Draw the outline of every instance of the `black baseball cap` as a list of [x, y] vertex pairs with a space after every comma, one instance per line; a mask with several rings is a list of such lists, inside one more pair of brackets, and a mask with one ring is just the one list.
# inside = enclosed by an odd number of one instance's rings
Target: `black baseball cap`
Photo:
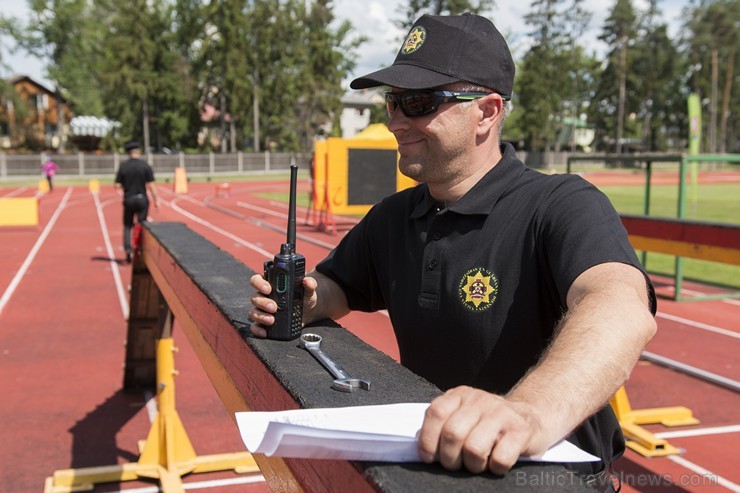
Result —
[[355, 90], [386, 85], [407, 89], [425, 89], [460, 81], [465, 81], [491, 89], [508, 99], [512, 97], [515, 68], [509, 47], [501, 34], [490, 20], [484, 17], [470, 13], [456, 16], [437, 16], [425, 15], [419, 18], [411, 28], [391, 66], [353, 80], [349, 86]]
[[134, 149], [137, 149], [141, 147], [139, 142], [135, 141], [131, 141], [127, 143], [124, 146], [125, 151], [128, 152]]

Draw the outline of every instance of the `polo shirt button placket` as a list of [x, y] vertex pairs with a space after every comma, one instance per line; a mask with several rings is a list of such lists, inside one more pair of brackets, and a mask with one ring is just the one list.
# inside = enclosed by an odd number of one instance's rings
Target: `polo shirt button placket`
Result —
[[428, 265], [428, 270], [434, 270], [438, 265], [438, 263], [436, 259], [432, 259]]

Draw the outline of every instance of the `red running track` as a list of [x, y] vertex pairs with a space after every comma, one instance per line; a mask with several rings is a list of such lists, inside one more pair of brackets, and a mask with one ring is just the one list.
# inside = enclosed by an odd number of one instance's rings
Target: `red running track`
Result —
[[[37, 228], [0, 230], [0, 325], [0, 378], [4, 397], [0, 417], [5, 424], [0, 435], [5, 453], [0, 468], [0, 490], [11, 492], [42, 491], [44, 479], [58, 469], [113, 464], [137, 460], [137, 441], [146, 437], [151, 422], [145, 395], [121, 393], [127, 301], [126, 294], [131, 268], [123, 263], [120, 199], [111, 186], [104, 186], [97, 198], [84, 187], [60, 187], [40, 200], [41, 225]], [[701, 425], [681, 428], [697, 435], [668, 438], [671, 443], [686, 450], [678, 459], [645, 459], [629, 451], [617, 464], [617, 473], [625, 482], [624, 491], [740, 491], [736, 449], [740, 443], [740, 399], [737, 393], [652, 364], [640, 362], [626, 386], [633, 408], [685, 405], [701, 420]], [[150, 213], [154, 221], [181, 221], [258, 272], [285, 239], [286, 205], [261, 197], [260, 193], [286, 190], [286, 181], [232, 183], [229, 197], [215, 197], [213, 184], [191, 184], [189, 195], [175, 195], [168, 186], [159, 186], [164, 206]], [[658, 318], [659, 332], [647, 350], [739, 381], [740, 303], [728, 299], [678, 304], [661, 298]], [[181, 351], [177, 354], [177, 408], [198, 455], [245, 450], [236, 431], [187, 342], [175, 326], [175, 339]], [[340, 321], [357, 335], [397, 359], [398, 354], [387, 314], [351, 314]], [[329, 235], [304, 224], [305, 210], [298, 210], [298, 247], [311, 269], [339, 239], [354, 220], [337, 217], [339, 235]], [[229, 473], [186, 476], [185, 483], [209, 492], [270, 491], [258, 476], [245, 477]], [[95, 491], [150, 488], [155, 483], [133, 482], [98, 486]], [[35, 189], [0, 188], [0, 195], [31, 196]], [[676, 431], [657, 425], [649, 428], [659, 433]], [[307, 194], [307, 183], [300, 182], [298, 190]], [[702, 286], [686, 285], [688, 289], [703, 290]]]

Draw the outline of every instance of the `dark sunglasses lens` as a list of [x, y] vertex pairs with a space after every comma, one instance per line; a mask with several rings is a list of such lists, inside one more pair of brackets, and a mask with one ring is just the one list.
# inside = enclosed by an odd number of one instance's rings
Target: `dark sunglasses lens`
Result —
[[385, 95], [386, 109], [389, 116], [393, 114], [397, 110], [398, 104], [397, 99], [395, 95], [390, 93], [386, 93]]
[[387, 93], [385, 96], [386, 104], [386, 108], [389, 115], [393, 115], [400, 105], [404, 114], [409, 117], [426, 115], [435, 112], [438, 105], [437, 99], [434, 95], [427, 92], [415, 91], [408, 91], [401, 93]]
[[436, 109], [435, 99], [433, 95], [425, 92], [407, 92], [400, 95], [402, 109], [407, 116], [419, 116], [428, 114], [434, 112]]

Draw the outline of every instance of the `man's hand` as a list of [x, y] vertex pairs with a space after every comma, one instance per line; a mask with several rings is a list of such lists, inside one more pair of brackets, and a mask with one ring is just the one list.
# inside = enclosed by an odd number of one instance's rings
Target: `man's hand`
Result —
[[422, 460], [428, 463], [438, 460], [446, 469], [457, 470], [463, 467], [476, 474], [489, 470], [493, 473], [502, 475], [512, 467], [521, 455], [535, 455], [544, 453], [550, 444], [537, 442], [541, 425], [530, 405], [520, 402], [511, 402], [500, 396], [469, 387], [462, 386], [450, 390], [432, 402], [426, 413], [419, 437], [419, 453]]
[[[271, 291], [271, 286], [261, 274], [256, 274], [250, 278], [250, 285], [257, 291], [251, 299], [252, 307], [248, 312], [249, 318], [255, 322], [249, 327], [253, 335], [263, 338], [267, 337], [267, 327], [271, 326], [275, 321], [274, 314], [277, 310], [277, 306], [275, 302], [267, 297]], [[303, 281], [304, 291], [303, 311], [305, 324], [307, 313], [317, 305], [317, 281], [312, 277], [305, 276]]]

